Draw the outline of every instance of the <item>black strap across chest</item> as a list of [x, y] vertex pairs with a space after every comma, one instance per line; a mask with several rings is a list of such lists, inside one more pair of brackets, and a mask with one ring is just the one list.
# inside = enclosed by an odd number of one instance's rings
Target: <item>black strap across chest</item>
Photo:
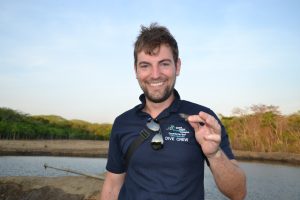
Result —
[[131, 158], [136, 149], [151, 135], [151, 131], [146, 128], [144, 128], [140, 133], [133, 141], [130, 145], [126, 153], [124, 159], [125, 157], [125, 163], [126, 169], [127, 169]]
[[[155, 134], [156, 133], [152, 131], [146, 126], [145, 126], [138, 136], [133, 140], [128, 149], [124, 157], [126, 169], [128, 168], [130, 160], [133, 154], [137, 149], [144, 141], [148, 139], [151, 134]], [[166, 119], [167, 118], [163, 118], [159, 120], [159, 123], [163, 123]]]

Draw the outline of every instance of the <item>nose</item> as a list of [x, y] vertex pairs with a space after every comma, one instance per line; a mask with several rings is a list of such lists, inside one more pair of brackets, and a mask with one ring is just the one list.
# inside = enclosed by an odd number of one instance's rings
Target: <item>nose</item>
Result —
[[159, 78], [160, 76], [161, 71], [160, 70], [159, 66], [154, 66], [153, 65], [151, 74], [152, 78]]

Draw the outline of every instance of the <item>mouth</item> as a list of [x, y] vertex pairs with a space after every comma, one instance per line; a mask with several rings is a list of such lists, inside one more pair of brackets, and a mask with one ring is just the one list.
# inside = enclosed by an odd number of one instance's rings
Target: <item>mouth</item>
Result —
[[164, 82], [160, 81], [161, 82], [150, 82], [149, 85], [153, 87], [157, 87], [162, 86]]

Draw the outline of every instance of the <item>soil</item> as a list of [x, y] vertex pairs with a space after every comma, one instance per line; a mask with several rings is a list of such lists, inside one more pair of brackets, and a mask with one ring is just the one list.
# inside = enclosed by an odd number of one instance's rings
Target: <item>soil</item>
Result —
[[235, 151], [237, 150], [233, 151], [235, 156], [237, 160], [257, 161], [270, 162], [275, 162], [285, 164], [297, 165], [298, 167], [300, 164], [300, 154], [289, 153], [279, 152], [260, 152], [240, 151]]
[[62, 200], [66, 199], [71, 200], [94, 200], [98, 199], [100, 192], [102, 187], [103, 181], [91, 178], [79, 176], [69, 176], [65, 177], [0, 177], [0, 199], [3, 200]]
[[79, 140], [0, 140], [0, 156], [6, 155], [27, 155], [50, 156], [68, 156], [89, 157], [107, 157], [108, 147], [108, 141]]

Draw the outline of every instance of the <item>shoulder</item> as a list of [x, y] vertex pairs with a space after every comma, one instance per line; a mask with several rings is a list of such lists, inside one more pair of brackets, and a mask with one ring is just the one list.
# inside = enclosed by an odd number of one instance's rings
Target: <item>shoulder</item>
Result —
[[136, 106], [124, 112], [118, 116], [116, 118], [114, 122], [114, 124], [118, 124], [122, 123], [121, 124], [125, 122], [125, 123], [131, 120], [133, 120], [137, 117], [137, 113], [139, 105]]
[[124, 112], [115, 118], [112, 129], [112, 132], [116, 132], [114, 131], [117, 130], [125, 128], [132, 125], [133, 126], [138, 125], [135, 123], [139, 123], [141, 121], [140, 118], [140, 104]]

